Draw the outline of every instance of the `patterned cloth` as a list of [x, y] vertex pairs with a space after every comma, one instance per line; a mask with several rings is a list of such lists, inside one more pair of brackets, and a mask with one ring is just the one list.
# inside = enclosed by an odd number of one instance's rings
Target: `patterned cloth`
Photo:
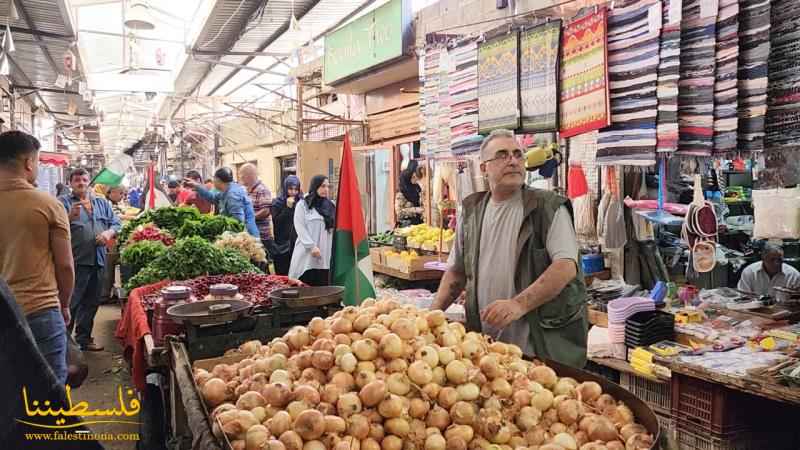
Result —
[[515, 31], [488, 40], [480, 44], [478, 48], [478, 100], [479, 104], [478, 115], [479, 133], [487, 134], [496, 129], [504, 128], [513, 130], [519, 127], [519, 38], [519, 33]]
[[714, 118], [714, 93], [716, 46], [716, 20], [718, 9], [718, 3], [704, 0], [684, 0], [682, 20], [679, 93], [679, 154], [687, 156], [710, 156], [713, 150]]
[[530, 132], [552, 132], [558, 130], [558, 68], [561, 33], [561, 20], [555, 20], [522, 32], [520, 36], [520, 85], [522, 130]]
[[607, 28], [607, 9], [599, 8], [596, 13], [588, 15], [565, 26], [562, 35], [559, 119], [561, 137], [566, 138], [602, 128], [610, 124], [608, 88], [608, 77], [606, 65]]
[[624, 6], [613, 9], [608, 15], [608, 69], [610, 82], [611, 112], [611, 125], [601, 130], [598, 137], [598, 150], [596, 160], [598, 164], [650, 165], [655, 164], [656, 124], [658, 110], [657, 87], [660, 52], [660, 37], [662, 5], [659, 0], [635, 0]]
[[[253, 187], [248, 189], [248, 195], [252, 203], [255, 214], [258, 214], [261, 210], [266, 209], [269, 211], [272, 205], [272, 195], [269, 189], [259, 180]], [[268, 215], [265, 219], [257, 219], [255, 222], [260, 234], [261, 241], [272, 239], [271, 221]]]
[[482, 138], [478, 133], [478, 92], [477, 69], [478, 47], [475, 38], [462, 42], [454, 48], [449, 50], [450, 66], [447, 74], [450, 100], [449, 116], [450, 138], [450, 147], [453, 154], [457, 155], [478, 152]]
[[767, 63], [770, 53], [770, 0], [739, 0], [739, 56], [738, 79], [738, 148], [742, 151], [764, 151], [764, 123], [767, 107], [767, 100], [768, 68]]
[[714, 104], [714, 154], [723, 154], [735, 151], [737, 147], [738, 109], [738, 64], [739, 48], [738, 27], [739, 0], [720, 0], [716, 34], [716, 58]]
[[769, 103], [766, 121], [766, 140], [767, 150], [797, 148], [800, 144], [800, 4], [795, 0], [773, 0], [771, 7], [772, 15], [771, 38], [771, 50], [769, 62]]
[[447, 65], [449, 61], [446, 47], [427, 47], [423, 60], [424, 65], [420, 103], [421, 110], [423, 115], [422, 128], [421, 153], [430, 156], [449, 152], [450, 133], [449, 124], [449, 95], [445, 95], [445, 91], [449, 94], [449, 86], [447, 74]]
[[678, 85], [680, 73], [680, 54], [681, 34], [680, 23], [682, 15], [682, 0], [663, 0], [662, 21], [662, 30], [660, 46], [660, 60], [658, 70], [658, 82], [657, 93], [658, 103], [657, 126], [657, 152], [673, 152], [677, 150], [678, 142], [678, 96], [679, 90]]

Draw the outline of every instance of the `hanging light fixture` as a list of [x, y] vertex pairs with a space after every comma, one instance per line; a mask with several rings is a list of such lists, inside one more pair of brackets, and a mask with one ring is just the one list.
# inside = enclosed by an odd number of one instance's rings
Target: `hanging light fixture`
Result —
[[131, 30], [152, 30], [156, 27], [152, 20], [150, 7], [145, 0], [132, 0], [126, 12], [126, 18], [124, 23], [125, 27]]

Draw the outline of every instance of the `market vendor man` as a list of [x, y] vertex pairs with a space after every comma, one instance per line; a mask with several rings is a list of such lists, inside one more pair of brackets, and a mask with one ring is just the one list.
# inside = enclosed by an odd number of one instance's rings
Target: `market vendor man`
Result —
[[588, 328], [585, 287], [582, 274], [578, 265], [578, 248], [568, 200], [552, 192], [527, 188], [525, 184], [524, 154], [512, 131], [496, 130], [484, 139], [480, 148], [481, 169], [489, 184], [490, 191], [472, 194], [463, 201], [461, 217], [457, 225], [457, 237], [450, 255], [449, 268], [442, 280], [432, 308], [446, 310], [465, 288], [467, 329], [481, 332], [501, 341], [516, 344], [527, 355], [547, 358], [575, 367], [585, 366]]
[[774, 287], [782, 287], [790, 289], [800, 289], [800, 272], [791, 266], [783, 262], [784, 255], [782, 248], [771, 244], [766, 244], [761, 251], [762, 261], [753, 263], [744, 269], [737, 287], [741, 291], [758, 295], [774, 295]]

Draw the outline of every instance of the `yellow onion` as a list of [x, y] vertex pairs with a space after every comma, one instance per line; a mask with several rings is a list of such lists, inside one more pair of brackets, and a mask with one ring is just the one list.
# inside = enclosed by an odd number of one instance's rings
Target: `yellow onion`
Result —
[[346, 418], [353, 414], [360, 413], [362, 409], [362, 404], [357, 394], [349, 392], [348, 393], [340, 395], [336, 406], [340, 416]]
[[468, 374], [467, 372], [467, 368], [464, 363], [458, 360], [452, 360], [446, 367], [446, 375], [449, 381], [455, 384], [461, 384], [467, 381]]
[[410, 380], [414, 383], [420, 386], [424, 385], [432, 381], [433, 375], [431, 367], [425, 361], [419, 360], [412, 363], [409, 367], [407, 372]]
[[479, 398], [480, 392], [480, 388], [474, 383], [466, 383], [459, 385], [456, 389], [460, 400], [469, 401], [475, 401]]
[[378, 411], [381, 416], [385, 418], [394, 418], [401, 417], [404, 413], [404, 409], [407, 409], [403, 398], [393, 394], [390, 394], [387, 398], [380, 402], [378, 406]]
[[386, 379], [386, 384], [389, 392], [398, 395], [403, 396], [407, 395], [411, 388], [409, 379], [407, 377], [404, 373], [393, 373]]
[[477, 413], [475, 406], [471, 403], [464, 401], [457, 401], [451, 408], [449, 414], [452, 422], [458, 425], [472, 425]]

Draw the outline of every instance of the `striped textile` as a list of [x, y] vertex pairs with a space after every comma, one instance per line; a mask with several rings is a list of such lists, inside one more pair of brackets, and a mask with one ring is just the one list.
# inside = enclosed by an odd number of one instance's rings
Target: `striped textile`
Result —
[[447, 74], [449, 66], [449, 57], [446, 47], [430, 47], [425, 50], [423, 58], [424, 67], [420, 103], [423, 118], [422, 127], [421, 154], [432, 156], [439, 154], [448, 154], [450, 150], [450, 109], [449, 80]]
[[662, 24], [662, 3], [657, 0], [636, 0], [610, 11], [608, 17], [608, 64], [611, 117], [611, 125], [599, 131], [596, 160], [598, 164], [633, 165], [655, 165], [656, 125], [658, 110], [657, 90], [660, 53], [660, 31]]
[[739, 40], [738, 34], [739, 24], [738, 20], [739, 6], [739, 0], [720, 0], [717, 18], [716, 41], [716, 57], [714, 99], [714, 154], [724, 154], [736, 151], [737, 147], [738, 123], [738, 74]]
[[713, 151], [715, 63], [716, 51], [716, 19], [718, 11], [718, 3], [704, 0], [684, 0], [681, 39], [679, 94], [679, 139], [678, 154], [689, 156], [710, 156]]
[[565, 138], [606, 127], [610, 122], [607, 62], [607, 9], [598, 7], [598, 11], [565, 25], [562, 35], [559, 118], [560, 136]]
[[680, 75], [680, 55], [681, 33], [680, 23], [682, 15], [682, 0], [663, 0], [662, 21], [662, 29], [660, 47], [660, 60], [658, 70], [658, 83], [657, 92], [658, 104], [657, 127], [657, 152], [673, 152], [677, 150], [678, 142], [678, 83]]
[[768, 60], [770, 53], [770, 0], [739, 0], [739, 33], [738, 104], [738, 150], [743, 151], [764, 151], [764, 123], [767, 106]]
[[477, 43], [475, 39], [462, 42], [457, 46], [449, 51], [451, 64], [448, 72], [449, 84], [449, 93], [451, 102], [449, 114], [450, 124], [450, 148], [452, 153], [456, 155], [471, 153], [478, 151], [483, 137], [478, 134], [478, 102], [477, 79]]
[[797, 149], [800, 145], [800, 3], [796, 0], [773, 0], [771, 7], [772, 24], [770, 29], [771, 50], [769, 62], [769, 76], [768, 97], [769, 101], [766, 119], [766, 150]]
[[521, 32], [520, 39], [520, 86], [522, 130], [529, 132], [553, 132], [558, 130], [558, 68], [561, 34], [561, 20], [554, 20]]
[[439, 48], [426, 48], [422, 57], [421, 84], [420, 107], [423, 120], [421, 122], [421, 135], [420, 152], [424, 155], [432, 155], [437, 153], [439, 144], [438, 131], [438, 127], [433, 126], [433, 118], [438, 116], [438, 86], [440, 74], [439, 69]]
[[518, 128], [520, 119], [519, 108], [519, 33], [515, 31], [508, 34], [498, 36], [481, 43], [478, 47], [478, 125], [480, 134], [487, 134], [496, 129], [504, 128], [513, 130]]

